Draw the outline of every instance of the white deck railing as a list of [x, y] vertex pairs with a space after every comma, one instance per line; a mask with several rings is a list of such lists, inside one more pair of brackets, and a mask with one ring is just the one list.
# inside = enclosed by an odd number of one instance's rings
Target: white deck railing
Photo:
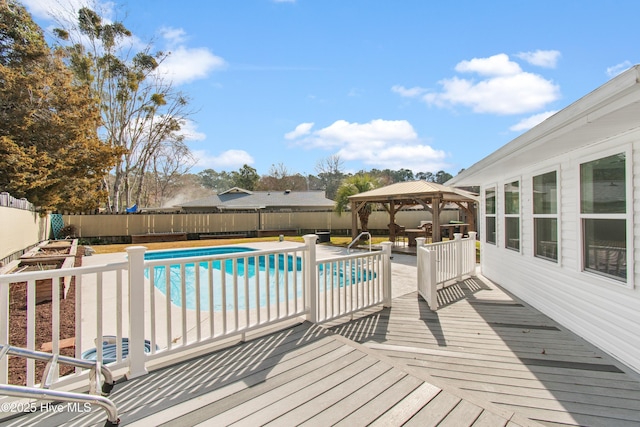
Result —
[[[379, 304], [391, 305], [390, 242], [382, 251], [366, 252], [316, 260], [316, 235], [307, 235], [304, 245], [286, 249], [254, 251], [211, 256], [157, 260], [144, 260], [146, 248], [141, 246], [127, 248], [128, 261], [97, 266], [0, 275], [0, 344], [9, 344], [9, 303], [12, 283], [27, 282], [26, 327], [26, 348], [36, 350], [37, 307], [35, 303], [36, 281], [50, 278], [55, 285], [64, 277], [75, 277], [76, 319], [75, 357], [82, 358], [82, 352], [94, 350], [97, 360], [104, 360], [102, 341], [111, 341], [116, 345], [111, 369], [126, 368], [129, 379], [145, 374], [149, 363], [162, 357], [162, 363], [178, 360], [184, 352], [257, 329], [302, 316], [313, 322], [322, 322]], [[52, 353], [60, 352], [60, 286], [52, 285]], [[26, 364], [27, 386], [35, 386], [35, 364], [29, 360]], [[58, 379], [53, 382], [63, 386], [86, 376], [86, 371]], [[5, 357], [0, 363], [0, 383], [8, 384], [8, 365]]]
[[316, 262], [318, 298], [316, 322], [323, 322], [354, 313], [379, 304], [390, 306], [390, 263], [391, 243], [386, 241], [383, 245], [383, 251], [373, 251], [330, 258]]
[[454, 240], [423, 245], [424, 239], [420, 239], [417, 250], [417, 284], [419, 294], [428, 302], [430, 308], [435, 311], [438, 307], [437, 290], [439, 285], [443, 286], [450, 281], [460, 281], [464, 275], [475, 275], [476, 263], [476, 232], [469, 232], [469, 238], [463, 239], [460, 233], [454, 234]]

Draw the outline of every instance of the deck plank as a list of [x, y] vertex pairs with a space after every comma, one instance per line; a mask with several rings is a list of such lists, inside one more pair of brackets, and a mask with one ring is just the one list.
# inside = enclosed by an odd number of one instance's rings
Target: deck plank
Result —
[[[116, 384], [111, 396], [117, 406], [123, 426], [165, 426], [228, 425], [251, 426], [269, 423], [273, 426], [303, 425], [312, 426], [341, 425], [365, 425], [378, 420], [379, 425], [399, 425], [433, 405], [434, 396], [447, 396], [447, 401], [466, 402], [460, 398], [414, 375], [380, 354], [340, 336], [322, 327], [304, 322], [299, 325], [160, 369], [141, 377]], [[0, 422], [1, 426], [102, 426], [106, 415], [99, 409], [90, 413], [32, 414], [16, 419]], [[488, 404], [482, 410], [492, 414], [505, 425], [509, 411], [490, 412], [496, 409]], [[460, 420], [468, 416], [467, 425], [476, 419], [475, 413], [460, 411]], [[477, 406], [465, 403], [461, 408]]]
[[[471, 395], [528, 418], [532, 421], [557, 425], [640, 425], [640, 376], [536, 310], [482, 278], [468, 280], [446, 291], [447, 303], [434, 313], [415, 292], [394, 299], [392, 307], [353, 321], [333, 326], [332, 331], [354, 340], [402, 365], [422, 373], [444, 391], [458, 389], [461, 396]], [[480, 412], [477, 425], [489, 424], [494, 414]], [[428, 416], [418, 412], [415, 419], [425, 416], [425, 422], [435, 422], [437, 412]], [[474, 402], [464, 401], [460, 410], [473, 407]]]
[[[433, 399], [430, 403], [415, 414], [405, 425], [408, 427], [420, 427], [437, 426], [451, 413], [456, 406], [460, 403], [461, 399], [449, 393], [441, 393]], [[471, 425], [471, 422], [470, 422], [464, 425]], [[476, 417], [471, 421], [475, 421]]]

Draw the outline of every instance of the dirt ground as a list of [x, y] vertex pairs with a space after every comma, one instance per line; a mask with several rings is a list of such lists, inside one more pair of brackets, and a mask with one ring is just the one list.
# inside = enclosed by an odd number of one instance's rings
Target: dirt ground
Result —
[[[9, 343], [13, 346], [26, 348], [26, 283], [11, 284], [10, 295], [10, 332]], [[71, 285], [66, 298], [60, 301], [60, 340], [75, 337], [75, 284], [72, 279]], [[51, 323], [52, 305], [50, 300], [36, 305], [36, 350], [41, 350], [41, 345], [52, 341], [52, 327]], [[26, 385], [26, 359], [19, 357], [9, 357], [9, 383], [16, 385]], [[36, 361], [36, 383], [40, 383], [45, 368], [46, 362]], [[84, 247], [79, 247], [75, 261], [75, 266], [81, 266]], [[73, 372], [74, 368], [64, 365], [59, 365], [60, 376]], [[61, 349], [60, 354], [67, 356], [75, 356], [75, 347]]]

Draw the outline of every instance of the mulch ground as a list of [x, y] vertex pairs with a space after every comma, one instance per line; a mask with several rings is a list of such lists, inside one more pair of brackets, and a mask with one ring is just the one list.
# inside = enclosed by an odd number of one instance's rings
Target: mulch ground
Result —
[[[10, 330], [9, 345], [26, 348], [26, 327], [27, 323], [26, 308], [26, 283], [11, 284], [10, 293], [10, 305], [9, 309], [10, 319], [9, 326]], [[75, 337], [75, 284], [73, 279], [65, 299], [60, 300], [60, 340]], [[52, 316], [52, 301], [47, 301], [36, 304], [36, 350], [41, 350], [41, 345], [53, 341], [51, 320]], [[9, 383], [16, 385], [26, 385], [26, 359], [19, 357], [9, 357]], [[36, 361], [36, 383], [40, 382], [47, 362]], [[61, 355], [75, 357], [75, 346], [59, 350]], [[75, 368], [64, 365], [59, 365], [60, 376], [72, 373]], [[78, 254], [75, 259], [75, 266], [81, 266], [84, 247], [78, 247]]]

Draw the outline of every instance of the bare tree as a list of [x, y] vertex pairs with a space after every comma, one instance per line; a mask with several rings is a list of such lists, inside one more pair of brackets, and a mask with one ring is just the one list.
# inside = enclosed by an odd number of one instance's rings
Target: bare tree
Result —
[[[71, 44], [66, 47], [72, 67], [78, 79], [90, 84], [95, 95], [99, 99], [102, 116], [102, 126], [100, 130], [102, 137], [118, 150], [119, 157], [113, 172], [113, 179], [104, 179], [110, 195], [109, 208], [118, 212], [141, 198], [147, 172], [152, 171], [151, 164], [158, 154], [174, 147], [177, 153], [185, 149], [180, 132], [181, 128], [192, 113], [188, 108], [189, 100], [185, 95], [172, 89], [171, 82], [164, 81], [157, 72], [159, 66], [170, 53], [152, 52], [151, 45], [134, 54], [129, 40], [132, 34], [121, 22], [104, 23], [101, 16], [87, 7], [78, 10], [77, 22], [71, 23], [59, 20], [62, 26], [54, 31], [61, 40], [72, 40]], [[177, 155], [176, 159], [187, 159], [187, 156]]]

